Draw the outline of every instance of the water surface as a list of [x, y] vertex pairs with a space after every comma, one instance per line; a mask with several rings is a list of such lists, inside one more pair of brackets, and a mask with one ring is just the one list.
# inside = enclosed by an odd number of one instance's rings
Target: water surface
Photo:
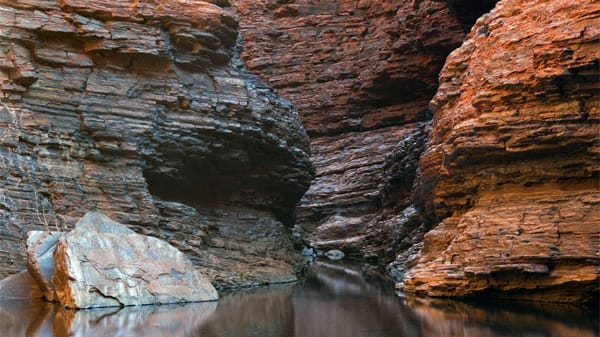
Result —
[[575, 306], [502, 301], [470, 302], [443, 300], [404, 298], [394, 295], [392, 285], [382, 280], [377, 274], [330, 263], [317, 262], [313, 265], [306, 279], [298, 283], [224, 294], [219, 302], [86, 310], [79, 311], [63, 310], [45, 302], [0, 301], [0, 337], [66, 337], [125, 336], [156, 337], [160, 336], [177, 337], [350, 337], [427, 337], [432, 336], [515, 337], [598, 337], [599, 320], [597, 308], [581, 308]]

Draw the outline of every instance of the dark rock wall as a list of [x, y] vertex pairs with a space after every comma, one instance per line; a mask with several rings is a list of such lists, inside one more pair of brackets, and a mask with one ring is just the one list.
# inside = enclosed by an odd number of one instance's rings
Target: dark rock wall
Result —
[[23, 240], [27, 230], [59, 226], [69, 227], [88, 210], [97, 209], [141, 232], [162, 237], [186, 252], [221, 287], [294, 279], [295, 254], [291, 251], [290, 228], [296, 203], [309, 185], [312, 169], [308, 159], [308, 140], [297, 115], [288, 103], [246, 71], [237, 54], [238, 21], [232, 9], [203, 1], [69, 1], [1, 0], [0, 9], [0, 274], [5, 275], [24, 269]]
[[[597, 298], [598, 286], [598, 189], [598, 30], [592, 22], [598, 19], [598, 0], [577, 4], [562, 0], [531, 2], [509, 0], [499, 1], [265, 1], [233, 1], [241, 15], [240, 27], [245, 42], [241, 60], [297, 106], [311, 139], [311, 159], [316, 169], [316, 178], [298, 206], [298, 222], [308, 239], [320, 249], [340, 249], [354, 257], [385, 262], [396, 258], [387, 270], [399, 281], [409, 276], [400, 286], [403, 290], [437, 296], [465, 296], [478, 293], [558, 301], [582, 301]], [[462, 43], [462, 47], [451, 54], [437, 82], [447, 55]], [[495, 11], [475, 21], [496, 6]]]
[[[309, 240], [321, 249], [337, 248], [360, 258], [394, 257], [395, 253], [388, 241], [391, 237], [391, 229], [400, 226], [404, 218], [399, 216], [410, 203], [411, 182], [398, 175], [413, 175], [419, 154], [409, 148], [414, 144], [398, 144], [408, 137], [422, 139], [429, 119], [428, 102], [436, 91], [438, 74], [448, 53], [459, 46], [465, 35], [461, 23], [444, 2], [428, 1], [285, 1], [265, 0], [257, 1], [235, 0], [233, 4], [240, 14], [240, 28], [244, 42], [242, 58], [250, 70], [262, 77], [284, 97], [293, 101], [311, 138], [311, 159], [316, 170], [316, 178], [299, 204], [297, 222]], [[399, 151], [408, 151], [412, 155], [404, 168], [393, 163]], [[414, 149], [424, 148], [421, 141]]]

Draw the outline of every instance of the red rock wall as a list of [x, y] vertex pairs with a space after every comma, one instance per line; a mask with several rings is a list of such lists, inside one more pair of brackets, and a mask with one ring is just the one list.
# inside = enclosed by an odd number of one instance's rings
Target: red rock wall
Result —
[[321, 249], [338, 248], [361, 257], [374, 255], [370, 251], [389, 250], [389, 245], [379, 242], [382, 229], [395, 226], [398, 220], [395, 215], [382, 215], [385, 192], [391, 199], [384, 203], [404, 209], [411, 188], [397, 196], [383, 191], [390, 184], [385, 175], [386, 161], [399, 141], [423, 128], [417, 124], [427, 119], [427, 106], [437, 87], [437, 77], [447, 54], [459, 45], [465, 35], [460, 23], [444, 2], [428, 1], [320, 1], [234, 0], [233, 4], [239, 13], [243, 43], [242, 59], [251, 71], [259, 75], [281, 95], [294, 103], [311, 138], [311, 159], [316, 170], [316, 178], [299, 205], [297, 222], [309, 239]]
[[204, 269], [216, 284], [222, 287], [294, 279], [294, 259], [287, 224], [291, 222], [294, 206], [308, 186], [312, 170], [308, 159], [308, 140], [297, 115], [288, 102], [278, 97], [245, 70], [234, 49], [238, 34], [238, 20], [232, 10], [214, 4], [227, 5], [227, 1], [98, 1], [0, 0], [0, 276], [24, 269], [23, 242], [27, 230], [45, 228], [44, 223], [70, 226], [87, 211], [97, 209], [143, 233], [162, 237], [189, 254], [197, 266]]
[[[598, 164], [598, 31], [592, 22], [598, 18], [597, 0], [576, 4], [560, 0], [541, 2], [503, 1], [494, 12], [478, 22], [461, 48], [452, 54], [438, 80], [438, 73], [447, 54], [464, 40], [463, 30], [495, 5], [496, 1], [455, 0], [451, 1], [236, 1], [232, 2], [240, 14], [240, 24], [244, 41], [243, 62], [296, 105], [311, 137], [311, 158], [316, 169], [316, 178], [298, 207], [298, 222], [311, 242], [321, 249], [337, 248], [364, 258], [386, 258], [395, 253], [399, 255], [388, 271], [399, 279], [412, 267], [402, 287], [407, 291], [446, 296], [465, 295], [482, 292], [545, 300], [580, 301], [597, 289], [598, 279]], [[420, 161], [416, 189], [412, 191], [417, 163], [429, 129], [423, 122], [435, 111], [435, 117], [425, 156]], [[430, 105], [428, 100], [439, 90]]]
[[540, 1], [502, 0], [492, 12], [478, 21], [462, 46], [450, 55], [440, 76], [440, 88], [432, 102], [435, 113], [429, 147], [420, 162], [420, 192], [426, 217], [437, 226], [425, 236], [423, 251], [401, 286], [404, 290], [436, 296], [465, 296], [480, 293], [540, 300], [567, 301], [598, 301], [600, 250], [600, 194], [598, 173], [600, 100], [599, 67], [600, 1], [575, 2], [566, 0]]

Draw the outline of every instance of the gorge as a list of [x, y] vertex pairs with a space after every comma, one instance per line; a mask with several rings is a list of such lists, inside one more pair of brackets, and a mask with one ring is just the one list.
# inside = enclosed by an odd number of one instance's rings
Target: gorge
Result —
[[444, 297], [490, 297], [557, 302], [598, 302], [600, 250], [599, 122], [600, 114], [600, 1], [574, 1], [374, 0], [195, 0], [161, 1], [0, 0], [0, 277], [25, 270], [24, 238], [29, 230], [70, 229], [88, 210], [98, 210], [139, 233], [161, 238], [188, 255], [195, 266], [220, 290], [296, 281], [303, 267], [299, 251], [307, 243], [319, 251], [342, 250], [350, 260], [385, 267], [402, 293]]

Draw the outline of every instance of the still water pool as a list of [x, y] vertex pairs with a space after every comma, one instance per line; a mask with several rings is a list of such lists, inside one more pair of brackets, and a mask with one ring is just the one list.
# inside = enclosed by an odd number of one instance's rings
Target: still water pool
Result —
[[88, 310], [76, 311], [63, 310], [44, 302], [0, 301], [0, 337], [7, 337], [101, 337], [181, 337], [185, 336], [210, 337], [396, 337], [462, 336], [485, 337], [513, 336], [532, 337], [598, 337], [599, 320], [597, 308], [580, 308], [576, 306], [493, 301], [479, 302], [402, 298], [393, 294], [393, 286], [370, 273], [331, 263], [317, 262], [311, 268], [306, 279], [298, 283], [225, 294], [219, 302]]

